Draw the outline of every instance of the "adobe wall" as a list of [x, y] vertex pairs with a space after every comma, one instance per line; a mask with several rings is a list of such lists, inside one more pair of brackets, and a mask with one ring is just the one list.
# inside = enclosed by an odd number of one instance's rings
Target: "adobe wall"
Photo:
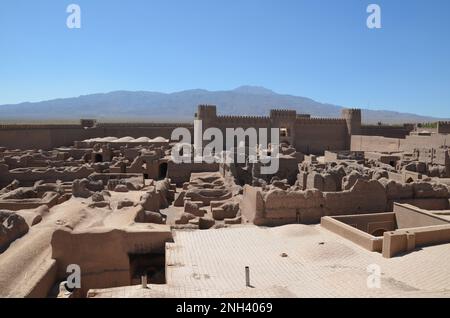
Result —
[[48, 206], [50, 208], [58, 204], [60, 195], [57, 193], [50, 193], [45, 199], [41, 198], [13, 199], [0, 199], [0, 209], [3, 209], [12, 211], [16, 211], [28, 209], [34, 209], [44, 205]]
[[344, 223], [362, 231], [366, 233], [371, 234], [380, 229], [390, 231], [396, 230], [397, 226], [397, 222], [395, 213], [391, 212], [386, 213], [364, 214], [356, 215], [334, 216], [333, 219]]
[[94, 132], [90, 129], [86, 129], [78, 127], [71, 127], [73, 128], [53, 129], [49, 129], [50, 143], [50, 149], [55, 148], [61, 146], [72, 146], [76, 140], [82, 140], [90, 138]]
[[382, 252], [383, 257], [388, 258], [394, 257], [406, 252], [412, 251], [419, 247], [440, 244], [450, 243], [450, 224], [445, 225], [440, 225], [424, 227], [401, 229], [393, 232], [389, 231], [384, 233]]
[[307, 154], [314, 154], [319, 155], [323, 154], [325, 150], [348, 150], [348, 134], [346, 121], [343, 119], [320, 119], [316, 118], [306, 119], [300, 118], [296, 120], [295, 129], [295, 146], [296, 150]]
[[406, 151], [411, 151], [417, 148], [443, 148], [450, 145], [450, 135], [443, 135], [436, 134], [429, 136], [420, 136], [414, 135], [406, 136], [405, 140], [401, 141], [401, 150]]
[[212, 105], [200, 105], [196, 115], [197, 119], [202, 120], [204, 130], [211, 127], [219, 128], [224, 133], [227, 128], [241, 128], [245, 129], [250, 128], [282, 128], [287, 129], [287, 136], [280, 136], [280, 142], [287, 142], [296, 148], [297, 151], [309, 154], [322, 154], [326, 150], [348, 150], [350, 147], [350, 134], [360, 132], [361, 124], [361, 112], [357, 109], [344, 109], [342, 112], [342, 118], [311, 118], [307, 116], [297, 115], [296, 111], [292, 110], [271, 110], [270, 116], [218, 116], [216, 106]]
[[53, 183], [60, 179], [63, 182], [86, 178], [95, 171], [94, 169], [84, 166], [79, 167], [55, 168], [19, 168], [8, 171], [7, 166], [0, 164], [0, 186], [4, 186], [10, 183], [14, 180], [18, 180], [25, 185], [31, 185], [37, 181], [42, 180], [46, 183]]
[[388, 212], [392, 212], [393, 202], [404, 202], [421, 206], [430, 206], [434, 209], [446, 210], [449, 206], [449, 194], [446, 188], [440, 185], [434, 185], [426, 183], [400, 184], [391, 180], [384, 184], [375, 180], [366, 181], [359, 179], [351, 189], [339, 192], [323, 192], [316, 189], [310, 189], [305, 191], [276, 189], [264, 191], [260, 188], [254, 188], [247, 185], [244, 189], [244, 193], [241, 205], [242, 216], [248, 221], [258, 225], [278, 225], [295, 223], [310, 224], [318, 223], [323, 216], [332, 216]]
[[93, 127], [91, 134], [96, 135], [92, 138], [99, 137], [119, 137], [117, 138], [128, 136], [135, 138], [143, 137], [143, 136], [151, 138], [162, 137], [171, 140], [171, 135], [174, 129], [183, 127], [188, 129], [193, 135], [193, 124], [181, 123], [168, 124], [160, 123], [141, 123], [143, 124], [135, 123], [99, 123], [94, 129]]
[[[350, 146], [350, 135], [360, 133], [361, 129], [361, 114], [359, 109], [343, 109], [342, 118], [332, 119], [310, 118], [306, 116], [298, 115], [293, 110], [272, 110], [269, 116], [217, 116], [216, 106], [200, 105], [196, 117], [202, 120], [204, 130], [210, 127], [220, 128], [225, 137], [227, 128], [282, 128], [287, 128], [288, 136], [281, 136], [280, 141], [287, 142], [295, 147], [297, 151], [316, 154], [321, 154], [326, 150], [348, 150]], [[76, 141], [100, 137], [123, 137], [128, 136], [136, 138], [144, 136], [154, 138], [160, 136], [170, 140], [172, 132], [175, 128], [182, 127], [188, 128], [193, 136], [193, 125], [188, 123], [173, 123], [168, 124], [160, 123], [97, 123], [94, 127], [86, 128], [81, 125], [8, 125], [0, 127], [0, 147], [32, 149], [34, 148], [47, 149], [64, 146], [70, 146]]]
[[[322, 154], [326, 150], [343, 150], [347, 149], [348, 133], [345, 119], [339, 119], [297, 118], [291, 123], [287, 120], [283, 121], [281, 118], [272, 119], [268, 117], [236, 116], [217, 116], [216, 120], [210, 119], [206, 127], [204, 123], [204, 129], [211, 127], [219, 128], [222, 132], [224, 136], [224, 146], [226, 146], [226, 128], [243, 128], [244, 130], [250, 128], [262, 129], [279, 128], [288, 128], [290, 136], [284, 137], [280, 137], [280, 142], [287, 142], [296, 148], [297, 151], [305, 153]], [[268, 138], [270, 143], [270, 132], [268, 132]]]
[[394, 203], [394, 212], [396, 216], [397, 226], [399, 229], [406, 228], [410, 228], [426, 226], [444, 225], [450, 223], [441, 218], [440, 218], [409, 204]]
[[83, 136], [88, 136], [84, 130], [79, 126], [67, 125], [67, 129], [65, 126], [55, 126], [33, 125], [26, 126], [18, 125], [12, 125], [8, 126], [4, 126], [0, 127], [0, 146], [12, 149], [42, 149], [47, 150], [59, 145], [56, 143], [60, 143], [67, 145], [71, 145], [72, 142], [78, 139], [84, 139]]
[[347, 151], [330, 151], [326, 150], [324, 154], [324, 162], [326, 163], [331, 162], [335, 162], [341, 160], [351, 160], [364, 161], [365, 157], [365, 153], [363, 152]]
[[412, 127], [402, 126], [372, 125], [362, 125], [361, 130], [361, 134], [359, 135], [372, 136], [378, 136], [392, 138], [405, 138], [412, 131]]
[[39, 271], [43, 274], [38, 277], [37, 281], [32, 284], [33, 287], [31, 289], [25, 296], [27, 298], [44, 298], [48, 297], [50, 291], [54, 285], [57, 279], [57, 266], [55, 260], [51, 259], [46, 261], [40, 265]]
[[[443, 219], [436, 223], [437, 216], [433, 222], [433, 216], [430, 214], [428, 219], [425, 212], [413, 207], [404, 205], [397, 205], [402, 209], [398, 209], [393, 213], [383, 213], [360, 215], [349, 215], [337, 217], [330, 217], [326, 216], [321, 219], [321, 226], [361, 246], [370, 251], [382, 252], [383, 257], [390, 258], [405, 252], [412, 251], [418, 247], [446, 243], [450, 242], [450, 221]], [[385, 234], [381, 237], [370, 235], [378, 230], [383, 230]], [[405, 228], [399, 228], [400, 224], [406, 226]]]
[[[223, 143], [224, 149], [228, 149], [227, 147], [226, 132], [227, 128], [242, 128], [245, 130], [249, 128], [253, 128], [257, 129], [264, 128], [272, 128], [270, 120], [268, 117], [244, 116], [218, 116], [215, 118], [211, 118], [207, 121], [203, 121], [203, 131], [210, 127], [217, 128], [222, 132], [223, 136]], [[268, 142], [270, 142], [270, 132], [267, 133]], [[257, 136], [259, 143], [259, 133]], [[239, 145], [235, 145], [236, 148]]]
[[243, 192], [243, 199], [240, 204], [240, 208], [241, 212], [243, 218], [249, 222], [255, 224], [262, 224], [265, 222], [264, 217], [265, 219], [264, 210], [264, 200], [262, 194], [261, 188], [253, 187], [249, 185], [245, 185]]
[[219, 163], [194, 163], [196, 162], [188, 163], [176, 163], [172, 161], [168, 162], [167, 176], [171, 181], [179, 186], [184, 183], [189, 181], [192, 173], [199, 172], [215, 172], [219, 171]]
[[85, 295], [89, 289], [107, 288], [131, 285], [131, 279], [129, 254], [145, 254], [152, 253], [165, 255], [165, 243], [172, 241], [172, 235], [169, 229], [165, 227], [150, 229], [144, 226], [131, 226], [121, 229], [111, 229], [105, 228], [91, 229], [84, 231], [71, 231], [67, 229], [59, 229], [54, 232], [51, 243], [52, 249], [52, 258], [56, 260], [58, 268], [58, 276], [62, 281], [67, 275], [66, 270], [68, 265], [73, 264], [79, 265], [81, 270], [81, 295]]
[[6, 125], [0, 126], [0, 147], [5, 147], [11, 149], [38, 149], [49, 150], [53, 148], [65, 146], [71, 146], [77, 141], [101, 137], [124, 137], [129, 136], [134, 138], [138, 138], [144, 136], [151, 138], [159, 137], [160, 136], [170, 140], [172, 131], [176, 128], [180, 127], [184, 127], [190, 130], [193, 135], [193, 125], [184, 123], [163, 124], [149, 123], [138, 124], [134, 123], [100, 123], [95, 127], [86, 129], [80, 125]]
[[439, 149], [431, 148], [433, 149], [420, 148], [422, 149], [418, 149], [419, 153], [419, 155], [418, 160], [422, 162], [436, 164], [445, 166], [450, 165], [450, 162], [449, 153], [447, 149]]
[[389, 138], [377, 136], [372, 136], [352, 135], [351, 138], [351, 148], [350, 146], [351, 151], [360, 151], [383, 152], [397, 152], [401, 151], [401, 140], [396, 138]]
[[437, 123], [437, 132], [443, 134], [450, 134], [450, 122], [441, 121]]
[[[382, 252], [382, 243], [383, 239], [380, 237], [375, 237], [367, 233], [366, 231], [358, 229], [350, 224], [343, 223], [341, 219], [334, 217], [325, 216], [321, 218], [321, 226], [326, 229], [343, 237], [357, 244], [370, 251]], [[395, 216], [385, 216], [394, 213], [379, 213], [381, 214], [368, 215], [359, 215], [363, 219], [369, 216], [376, 219], [376, 218], [381, 219], [381, 222], [391, 221]], [[353, 223], [358, 216], [353, 216]], [[377, 217], [379, 215], [382, 217]]]
[[339, 192], [324, 192], [314, 189], [303, 191], [295, 191], [273, 190], [265, 192], [258, 188], [254, 188], [247, 185], [244, 188], [244, 195], [240, 206], [242, 215], [248, 222], [252, 222], [257, 225], [268, 225], [270, 226], [295, 223], [310, 224], [319, 223], [322, 216], [386, 212], [387, 198], [385, 190], [379, 182], [375, 181], [364, 181], [358, 180], [353, 188], [350, 190]]
[[428, 149], [432, 148], [436, 149], [443, 148], [450, 146], [450, 135], [434, 135], [428, 136], [408, 135], [405, 139], [397, 138], [391, 138], [375, 136], [371, 136], [353, 135], [351, 138], [351, 151], [392, 152], [397, 152], [406, 151], [411, 152], [417, 149]]

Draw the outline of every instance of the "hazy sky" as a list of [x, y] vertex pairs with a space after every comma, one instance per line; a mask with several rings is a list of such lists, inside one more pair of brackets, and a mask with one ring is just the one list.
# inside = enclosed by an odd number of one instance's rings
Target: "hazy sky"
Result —
[[[0, 104], [35, 101], [117, 90], [144, 90], [170, 92], [195, 88], [214, 90], [225, 90], [248, 84], [264, 86], [277, 92], [309, 97], [321, 102], [327, 102], [344, 106], [394, 110], [450, 118], [450, 0], [417, 1], [397, 0], [380, 1], [342, 0], [159, 0], [70, 0], [0, 0]], [[382, 29], [372, 30], [366, 27], [366, 8], [371, 3], [380, 4], [382, 11]], [[66, 8], [71, 2], [81, 6], [81, 29], [68, 29]]]

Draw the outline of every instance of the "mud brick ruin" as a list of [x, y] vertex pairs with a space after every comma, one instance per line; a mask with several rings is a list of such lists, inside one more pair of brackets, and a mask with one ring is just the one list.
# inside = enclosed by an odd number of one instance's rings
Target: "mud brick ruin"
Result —
[[[278, 172], [268, 175], [260, 174], [260, 163], [176, 163], [170, 155], [176, 141], [171, 140], [172, 131], [180, 126], [194, 131], [193, 123], [102, 123], [92, 119], [82, 119], [78, 125], [0, 125], [0, 297], [197, 297], [394, 296], [450, 295], [450, 123], [440, 121], [434, 129], [423, 129], [420, 125], [384, 126], [363, 125], [360, 109], [343, 109], [341, 118], [316, 118], [290, 110], [272, 110], [268, 117], [220, 116], [215, 106], [200, 105], [194, 119], [202, 120], [204, 130], [213, 127], [225, 132], [226, 128], [278, 128], [280, 135]], [[374, 291], [362, 288], [366, 280], [366, 267], [370, 264], [380, 264], [385, 288]], [[81, 287], [71, 288], [67, 269], [72, 263], [80, 267]], [[244, 266], [252, 270], [254, 289], [245, 288]]]

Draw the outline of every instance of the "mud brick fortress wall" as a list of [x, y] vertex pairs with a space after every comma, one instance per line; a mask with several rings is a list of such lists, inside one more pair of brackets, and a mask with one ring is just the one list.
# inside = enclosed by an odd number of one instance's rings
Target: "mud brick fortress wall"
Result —
[[404, 138], [414, 129], [414, 125], [410, 124], [405, 124], [401, 126], [376, 125], [363, 125], [361, 129], [360, 135], [371, 136], [379, 136], [391, 138]]
[[404, 151], [411, 152], [417, 149], [425, 148], [428, 149], [432, 148], [437, 149], [441, 148], [443, 149], [450, 146], [450, 134], [436, 134], [428, 136], [410, 135], [403, 138], [390, 138], [378, 136], [368, 136], [356, 135], [352, 136], [351, 146], [351, 150], [356, 151], [393, 152], [399, 152]]
[[73, 145], [74, 140], [82, 140], [90, 138], [90, 131], [85, 129], [80, 125], [2, 125], [0, 128], [0, 146], [12, 149], [42, 149], [46, 150], [60, 146], [68, 146]]
[[144, 136], [151, 138], [159, 137], [160, 136], [169, 139], [173, 130], [178, 127], [185, 127], [193, 132], [193, 125], [184, 123], [99, 123], [91, 127], [85, 127], [81, 123], [78, 125], [0, 125], [0, 146], [12, 149], [41, 149], [48, 150], [56, 147], [67, 146], [71, 146], [77, 141], [99, 137], [122, 137], [129, 136], [134, 138], [138, 138]]
[[450, 122], [445, 122], [441, 121], [437, 123], [437, 133], [444, 134], [450, 134]]
[[[364, 135], [403, 138], [409, 133], [408, 127], [382, 126], [366, 126], [361, 124], [361, 109], [343, 109], [341, 118], [313, 118], [309, 115], [299, 114], [294, 110], [271, 110], [269, 116], [219, 116], [215, 105], [200, 105], [195, 118], [203, 121], [203, 130], [212, 127], [219, 128], [226, 137], [226, 128], [279, 128], [285, 131], [280, 140], [294, 146], [296, 150], [308, 154], [322, 154], [327, 150], [350, 150], [351, 135]], [[161, 137], [169, 139], [174, 128], [183, 127], [188, 128], [193, 136], [193, 123], [98, 123], [94, 120], [81, 120], [79, 125], [0, 125], [0, 147], [5, 147], [11, 149], [39, 149], [48, 150], [56, 147], [71, 146], [76, 141], [100, 137], [122, 137], [129, 136], [135, 138], [145, 136], [150, 138]], [[445, 123], [441, 123], [441, 129], [446, 129]]]
[[342, 112], [342, 118], [312, 118], [306, 115], [298, 114], [293, 110], [271, 110], [270, 116], [263, 117], [241, 116], [218, 116], [216, 106], [208, 105], [200, 105], [195, 118], [202, 120], [204, 130], [212, 127], [219, 128], [225, 136], [226, 134], [226, 128], [236, 128], [240, 127], [244, 129], [251, 128], [278, 128], [284, 130], [287, 134], [280, 136], [280, 141], [286, 142], [295, 147], [297, 151], [305, 153], [321, 154], [326, 150], [349, 149], [351, 134], [359, 134], [361, 127], [361, 111], [358, 109], [344, 109]]

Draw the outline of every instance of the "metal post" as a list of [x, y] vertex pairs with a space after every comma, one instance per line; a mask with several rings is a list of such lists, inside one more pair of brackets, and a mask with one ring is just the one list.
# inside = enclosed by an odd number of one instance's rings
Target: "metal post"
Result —
[[141, 276], [141, 281], [142, 287], [143, 289], [147, 289], [148, 288], [147, 283], [147, 274], [145, 274]]
[[246, 284], [247, 287], [251, 287], [250, 282], [250, 270], [248, 266], [245, 267]]

